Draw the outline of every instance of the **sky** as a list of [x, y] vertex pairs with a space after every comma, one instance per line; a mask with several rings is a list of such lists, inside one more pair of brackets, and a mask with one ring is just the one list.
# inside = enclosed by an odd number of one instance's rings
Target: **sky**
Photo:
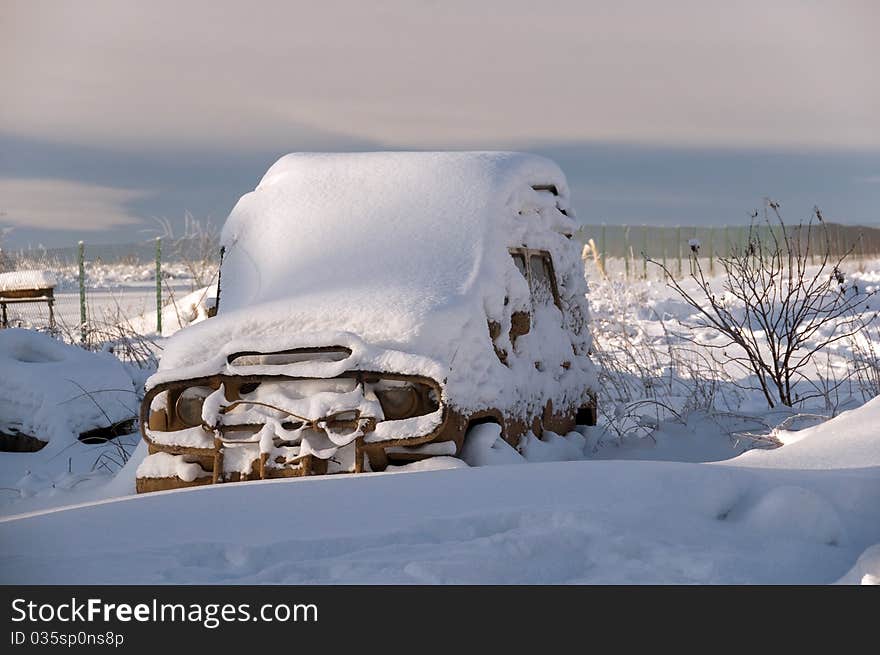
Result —
[[570, 179], [578, 218], [586, 223], [683, 224], [741, 224], [766, 195], [780, 201], [787, 217], [800, 221], [817, 204], [831, 220], [880, 225], [880, 51], [878, 2], [789, 0], [725, 2], [458, 1], [174, 2], [0, 0], [0, 232], [11, 246], [133, 241], [154, 236], [164, 218], [179, 231], [185, 212], [220, 225], [240, 195], [252, 189], [272, 162], [285, 152], [426, 149], [518, 149], [546, 154], [559, 162]]

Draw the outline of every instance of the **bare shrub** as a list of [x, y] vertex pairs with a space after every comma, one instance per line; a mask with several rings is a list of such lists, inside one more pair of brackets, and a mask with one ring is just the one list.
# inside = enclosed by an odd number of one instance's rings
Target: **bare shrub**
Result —
[[598, 401], [604, 429], [618, 440], [634, 437], [649, 437], [665, 420], [686, 423], [688, 414], [700, 410], [712, 415], [718, 412], [736, 412], [741, 401], [740, 393], [722, 367], [701, 349], [671, 333], [662, 317], [653, 315], [664, 331], [662, 336], [650, 335], [636, 313], [646, 304], [627, 285], [608, 281], [593, 289], [594, 303], [601, 295], [601, 302], [610, 305], [599, 315], [594, 313], [590, 329], [594, 338], [592, 357], [598, 366], [599, 378]]
[[[695, 283], [695, 290], [686, 288], [664, 264], [648, 259], [662, 269], [667, 285], [697, 312], [698, 318], [690, 327], [711, 327], [726, 338], [722, 343], [710, 342], [699, 344], [712, 350], [721, 365], [733, 364], [750, 375], [763, 395], [771, 409], [778, 404], [786, 406], [824, 395], [844, 381], [837, 379], [827, 388], [813, 388], [805, 394], [798, 394], [799, 383], [810, 380], [809, 372], [815, 373], [814, 357], [839, 341], [850, 340], [865, 328], [865, 322], [856, 311], [874, 292], [865, 293], [846, 281], [844, 267], [854, 248], [834, 256], [830, 238], [821, 213], [817, 208], [808, 223], [792, 229], [783, 222], [778, 203], [767, 200], [765, 211], [766, 230], [757, 229], [754, 213], [747, 245], [718, 258], [722, 271], [720, 283], [708, 280], [696, 254], [692, 258], [690, 280]], [[776, 219], [772, 222], [767, 218], [767, 208]]]
[[880, 341], [880, 328], [873, 325], [863, 325], [862, 330], [851, 338], [850, 342], [851, 356], [848, 361], [848, 377], [855, 382], [856, 388], [865, 402], [880, 395], [880, 352], [877, 345]]

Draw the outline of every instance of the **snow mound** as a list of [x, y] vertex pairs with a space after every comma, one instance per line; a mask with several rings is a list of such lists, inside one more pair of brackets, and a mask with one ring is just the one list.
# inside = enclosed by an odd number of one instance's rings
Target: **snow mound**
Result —
[[0, 329], [0, 431], [10, 433], [19, 432], [44, 441], [60, 440], [67, 441], [88, 430], [109, 426], [136, 417], [138, 403], [132, 379], [123, 366], [112, 354], [91, 352], [59, 342], [45, 334], [23, 329]]
[[828, 501], [813, 491], [798, 486], [784, 485], [772, 489], [761, 498], [748, 512], [744, 519], [751, 529], [772, 535], [814, 541], [821, 544], [838, 545], [843, 541], [843, 527], [838, 513]]
[[837, 581], [837, 584], [858, 585], [880, 585], [880, 543], [866, 549], [849, 572]]
[[794, 469], [841, 469], [864, 468], [880, 466], [880, 433], [877, 428], [880, 423], [880, 396], [870, 401], [860, 408], [846, 412], [824, 423], [799, 431], [796, 439], [788, 435], [786, 445], [774, 450], [751, 450], [726, 463], [743, 466]]
[[460, 468], [468, 468], [468, 464], [460, 459], [449, 456], [438, 456], [410, 463], [403, 465], [389, 465], [385, 470], [392, 473], [409, 472], [434, 471], [455, 469]]
[[545, 430], [540, 440], [533, 433], [529, 432], [521, 445], [521, 451], [526, 460], [530, 462], [574, 461], [584, 459], [584, 451], [586, 440], [579, 432], [572, 432], [564, 436]]
[[526, 461], [517, 451], [501, 438], [501, 426], [494, 423], [488, 423], [475, 426], [469, 431], [462, 450], [462, 458], [468, 465], [473, 467], [482, 466], [516, 464], [522, 464]]

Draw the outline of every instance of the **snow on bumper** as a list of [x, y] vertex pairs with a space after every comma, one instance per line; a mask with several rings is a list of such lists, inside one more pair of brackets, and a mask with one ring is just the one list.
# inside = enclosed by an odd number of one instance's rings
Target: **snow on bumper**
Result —
[[142, 430], [151, 452], [138, 472], [138, 491], [221, 482], [383, 469], [388, 462], [387, 450], [392, 447], [395, 459], [410, 454], [414, 460], [424, 456], [417, 446], [433, 441], [451, 441], [452, 450], [460, 447], [460, 425], [449, 419], [440, 384], [431, 378], [350, 370], [334, 378], [298, 378], [282, 375], [218, 375], [155, 385], [149, 391], [142, 407]]

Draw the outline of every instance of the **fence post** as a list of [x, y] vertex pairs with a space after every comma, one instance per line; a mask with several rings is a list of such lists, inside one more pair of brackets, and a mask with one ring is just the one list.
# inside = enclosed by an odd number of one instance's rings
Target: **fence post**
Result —
[[682, 276], [682, 241], [681, 226], [676, 226], [677, 257], [677, 269], [678, 277], [681, 278]]
[[815, 266], [816, 259], [815, 246], [815, 239], [813, 233], [812, 225], [808, 226], [807, 239], [807, 247], [810, 253], [810, 264]]
[[162, 283], [161, 256], [161, 237], [156, 237], [156, 257], [155, 261], [156, 265], [156, 317], [157, 333], [160, 337], [162, 334], [162, 291], [161, 287]]
[[600, 246], [601, 250], [600, 257], [602, 265], [606, 267], [606, 272], [607, 274], [608, 262], [606, 256], [606, 225], [607, 224], [603, 223], [601, 229], [601, 241]]
[[87, 329], [86, 324], [87, 320], [86, 311], [85, 272], [84, 263], [84, 243], [81, 239], [78, 243], [78, 272], [80, 311], [80, 322], [81, 342], [85, 344], [87, 336]]
[[710, 226], [709, 231], [708, 243], [709, 259], [709, 264], [710, 276], [714, 276], [714, 226]]
[[627, 225], [624, 230], [624, 249], [625, 271], [625, 279], [629, 281], [630, 275], [630, 227]]
[[648, 246], [648, 226], [643, 224], [642, 254], [643, 264], [643, 279], [647, 280], [648, 275], [647, 270]]

